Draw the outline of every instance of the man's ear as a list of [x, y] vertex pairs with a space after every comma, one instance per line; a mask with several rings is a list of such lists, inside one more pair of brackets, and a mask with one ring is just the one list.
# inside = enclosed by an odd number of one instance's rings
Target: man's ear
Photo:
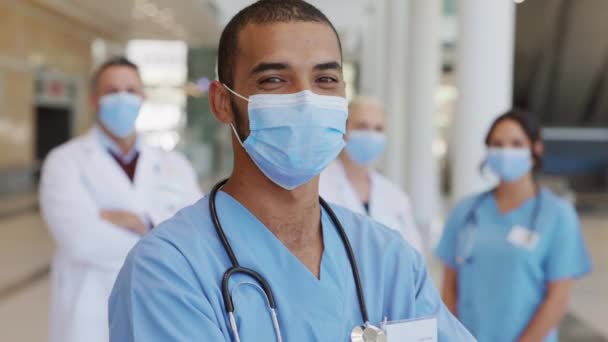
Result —
[[91, 93], [88, 98], [90, 107], [93, 111], [94, 116], [95, 114], [95, 119], [97, 119], [97, 117], [99, 110], [99, 96], [95, 94]]
[[209, 88], [209, 99], [211, 110], [216, 119], [222, 123], [227, 124], [233, 123], [235, 118], [234, 117], [235, 113], [233, 113], [230, 100], [230, 94], [228, 90], [218, 81], [212, 81]]
[[543, 156], [544, 152], [545, 149], [544, 144], [542, 141], [538, 141], [534, 143], [533, 147], [533, 151], [535, 155], [539, 157]]

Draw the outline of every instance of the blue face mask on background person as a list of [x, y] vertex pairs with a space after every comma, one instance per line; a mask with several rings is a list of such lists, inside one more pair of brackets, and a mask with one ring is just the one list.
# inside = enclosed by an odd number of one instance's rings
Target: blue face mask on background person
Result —
[[99, 105], [99, 121], [114, 135], [121, 138], [126, 137], [135, 130], [135, 123], [144, 100], [140, 96], [125, 92], [119, 92], [106, 95], [100, 98]]
[[513, 182], [520, 179], [530, 172], [533, 166], [533, 160], [531, 151], [527, 148], [489, 148], [487, 154], [486, 163], [490, 168], [502, 181], [509, 182]]
[[384, 151], [386, 144], [386, 136], [382, 133], [370, 130], [351, 130], [347, 136], [346, 151], [350, 159], [358, 165], [363, 166], [367, 166], [377, 159]]
[[334, 160], [345, 146], [343, 137], [346, 126], [348, 102], [342, 97], [318, 95], [308, 90], [292, 94], [266, 94], [254, 95], [247, 99], [225, 86], [232, 93], [248, 102], [250, 135], [242, 142], [234, 126], [231, 125], [237, 138], [257, 166], [271, 181], [285, 189], [290, 190], [306, 183], [319, 174]]

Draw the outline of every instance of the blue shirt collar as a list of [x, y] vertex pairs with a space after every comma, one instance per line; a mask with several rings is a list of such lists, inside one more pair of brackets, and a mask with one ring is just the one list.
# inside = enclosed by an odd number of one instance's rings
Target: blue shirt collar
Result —
[[123, 163], [127, 164], [133, 161], [133, 160], [138, 154], [141, 148], [141, 144], [139, 136], [136, 137], [136, 140], [134, 145], [128, 153], [124, 154], [121, 148], [106, 134], [97, 126], [94, 129], [97, 137], [102, 147], [120, 159]]

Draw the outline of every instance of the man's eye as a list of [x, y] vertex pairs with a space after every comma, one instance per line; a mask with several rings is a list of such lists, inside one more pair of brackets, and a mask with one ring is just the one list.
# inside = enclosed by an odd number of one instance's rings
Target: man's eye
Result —
[[270, 77], [268, 78], [262, 79], [262, 80], [258, 82], [261, 84], [274, 84], [283, 82], [283, 80], [281, 78], [277, 77]]
[[337, 83], [338, 81], [338, 79], [334, 77], [327, 76], [323, 76], [323, 77], [318, 78], [318, 82], [325, 83]]
[[521, 141], [516, 141], [512, 143], [513, 146], [519, 148], [526, 146], [524, 145], [526, 144]]

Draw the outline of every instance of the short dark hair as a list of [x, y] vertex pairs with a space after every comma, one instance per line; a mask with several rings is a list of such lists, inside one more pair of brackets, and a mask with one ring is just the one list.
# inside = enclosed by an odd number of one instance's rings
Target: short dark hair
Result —
[[[512, 109], [495, 119], [490, 128], [486, 136], [485, 141], [486, 146], [489, 146], [492, 134], [498, 125], [502, 122], [509, 120], [518, 124], [522, 129], [532, 144], [539, 142], [542, 142], [542, 128], [540, 123], [536, 116], [533, 113], [521, 111], [516, 109]], [[542, 155], [536, 155], [532, 149], [532, 153], [534, 160], [534, 170], [538, 171], [542, 169], [543, 163]]]
[[337, 31], [328, 18], [317, 8], [303, 0], [260, 0], [245, 8], [233, 17], [224, 29], [220, 38], [217, 65], [218, 63], [218, 75], [219, 81], [230, 87], [233, 87], [235, 65], [238, 52], [238, 37], [243, 28], [249, 24], [263, 24], [297, 22], [313, 22], [324, 23], [331, 27], [335, 34], [341, 51], [341, 42]]
[[102, 64], [95, 70], [91, 79], [91, 90], [94, 91], [97, 89], [98, 83], [100, 76], [103, 72], [109, 68], [119, 66], [130, 68], [134, 70], [141, 79], [139, 69], [137, 65], [124, 56], [117, 56], [111, 58], [107, 60]]

